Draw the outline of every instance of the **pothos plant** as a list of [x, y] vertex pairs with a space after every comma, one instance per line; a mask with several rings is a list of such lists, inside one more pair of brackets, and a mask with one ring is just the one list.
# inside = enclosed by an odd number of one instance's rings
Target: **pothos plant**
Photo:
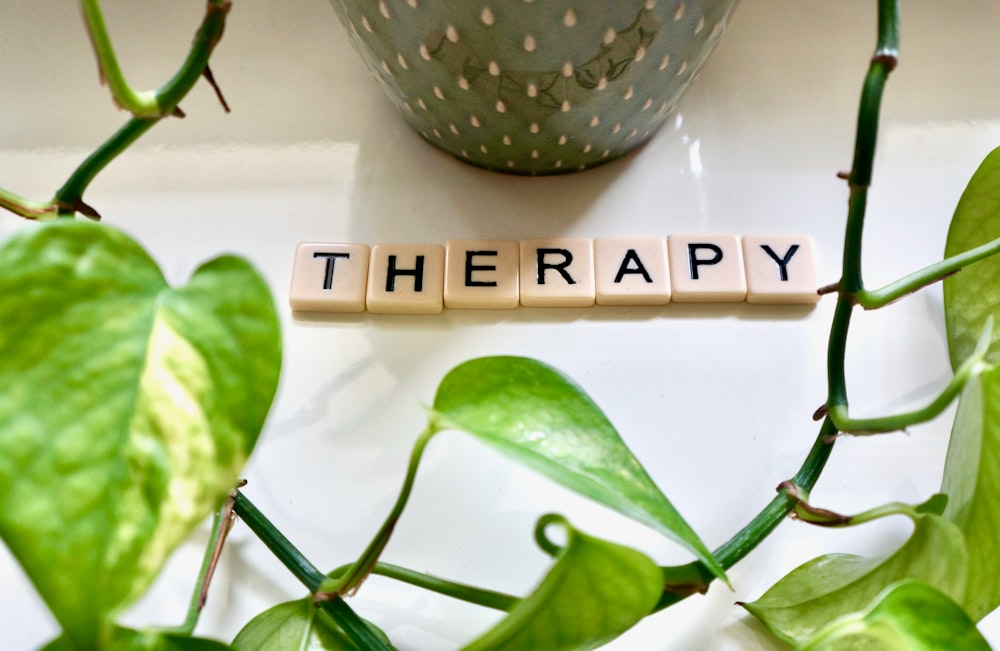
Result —
[[[247, 261], [226, 256], [203, 264], [185, 287], [169, 287], [150, 255], [124, 233], [102, 224], [82, 195], [95, 174], [159, 121], [181, 113], [177, 104], [203, 75], [214, 84], [206, 63], [226, 24], [229, 0], [210, 0], [188, 57], [172, 79], [155, 92], [135, 92], [123, 79], [97, 0], [81, 0], [85, 22], [112, 97], [133, 116], [86, 160], [49, 201], [35, 202], [0, 190], [0, 205], [25, 218], [47, 223], [19, 231], [0, 250], [0, 534], [63, 629], [60, 637], [44, 647], [50, 651], [128, 649], [309, 649], [381, 651], [394, 648], [385, 634], [356, 614], [346, 600], [373, 573], [503, 612], [507, 615], [464, 650], [550, 651], [597, 648], [644, 618], [708, 589], [790, 515], [822, 527], [851, 527], [892, 515], [911, 519], [913, 533], [898, 550], [879, 559], [837, 554], [816, 558], [790, 573], [745, 609], [795, 649], [988, 650], [974, 623], [1000, 605], [1000, 556], [995, 534], [1000, 521], [1000, 335], [991, 327], [1000, 300], [1000, 213], [1000, 150], [990, 154], [972, 178], [955, 211], [942, 261], [877, 290], [862, 281], [861, 246], [883, 88], [898, 58], [898, 1], [878, 0], [878, 44], [863, 85], [851, 171], [841, 279], [820, 291], [836, 301], [828, 342], [828, 396], [816, 415], [818, 434], [806, 460], [757, 515], [720, 548], [710, 552], [656, 486], [598, 407], [572, 381], [539, 361], [495, 356], [468, 361], [445, 375], [427, 411], [427, 423], [415, 443], [398, 500], [360, 558], [325, 574], [301, 555], [236, 485], [265, 419], [278, 381], [282, 349], [278, 321], [267, 285]], [[581, 531], [562, 515], [548, 514], [537, 522], [535, 542], [554, 562], [531, 595], [513, 596], [380, 562], [380, 555], [404, 512], [423, 451], [444, 430], [465, 432], [563, 485], [662, 533], [689, 549], [695, 560], [684, 566], [661, 566], [641, 552]], [[942, 279], [953, 377], [933, 401], [914, 411], [863, 419], [850, 415], [844, 363], [850, 322], [857, 308], [876, 309]], [[834, 513], [808, 501], [839, 436], [863, 436], [898, 430], [935, 418], [956, 398], [959, 402], [940, 493], [917, 505], [890, 503], [853, 515]], [[238, 517], [304, 585], [303, 599], [278, 605], [256, 617], [229, 644], [195, 637], [196, 623], [226, 534]], [[213, 540], [197, 573], [189, 616], [179, 626], [139, 631], [117, 625], [117, 617], [148, 588], [172, 550], [213, 512]]]

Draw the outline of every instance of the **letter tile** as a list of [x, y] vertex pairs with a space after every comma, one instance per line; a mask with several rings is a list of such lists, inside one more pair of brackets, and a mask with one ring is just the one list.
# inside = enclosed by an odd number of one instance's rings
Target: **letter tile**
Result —
[[741, 302], [746, 299], [747, 291], [746, 279], [739, 237], [731, 234], [711, 235], [684, 234], [668, 236], [668, 255], [673, 302]]
[[449, 308], [508, 309], [519, 307], [519, 243], [515, 241], [483, 240], [448, 240], [446, 246], [444, 293], [444, 305]]
[[774, 235], [763, 236], [755, 235], [742, 238], [748, 289], [748, 302], [760, 304], [815, 304], [818, 300], [815, 261], [815, 247], [813, 239], [808, 236]]
[[289, 297], [290, 306], [297, 311], [334, 312], [360, 312], [365, 310], [365, 297], [370, 251], [369, 245], [360, 244], [307, 243], [297, 245], [294, 259]]
[[669, 274], [667, 268], [666, 237], [637, 237], [633, 238], [598, 238], [594, 242], [596, 285], [596, 303], [603, 305], [661, 305], [669, 302], [671, 295]]
[[366, 300], [368, 312], [388, 314], [435, 314], [443, 311], [444, 247], [436, 244], [379, 244], [372, 246]]
[[593, 240], [573, 238], [524, 239], [520, 243], [520, 301], [523, 306], [581, 307], [592, 306], [595, 301], [595, 288]]

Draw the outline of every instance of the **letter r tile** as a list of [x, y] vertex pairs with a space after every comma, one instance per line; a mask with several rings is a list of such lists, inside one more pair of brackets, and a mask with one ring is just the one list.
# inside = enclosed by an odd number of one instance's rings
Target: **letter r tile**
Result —
[[743, 247], [747, 278], [749, 303], [766, 304], [815, 304], [818, 300], [815, 261], [815, 247], [813, 239], [808, 236], [774, 235], [743, 236]]
[[449, 240], [446, 244], [444, 294], [444, 305], [449, 308], [508, 309], [519, 307], [519, 243], [515, 241], [485, 240]]
[[298, 244], [295, 253], [289, 297], [289, 303], [293, 310], [319, 312], [360, 312], [365, 310], [365, 297], [370, 251], [369, 246], [362, 244], [307, 243]]
[[742, 302], [746, 300], [747, 292], [746, 277], [739, 237], [731, 234], [713, 235], [684, 234], [668, 236], [668, 254], [673, 302]]
[[595, 304], [595, 281], [593, 240], [574, 238], [525, 239], [520, 242], [520, 305], [531, 307], [539, 306], [552, 307], [586, 307]]
[[443, 311], [444, 262], [445, 256], [444, 246], [435, 244], [377, 244], [372, 247], [369, 270], [366, 303], [369, 312], [390, 314], [435, 314]]

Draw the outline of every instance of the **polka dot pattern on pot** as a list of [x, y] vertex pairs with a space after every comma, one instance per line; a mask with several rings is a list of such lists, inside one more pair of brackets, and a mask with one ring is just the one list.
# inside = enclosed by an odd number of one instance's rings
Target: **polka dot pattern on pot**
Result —
[[663, 124], [721, 36], [736, 0], [382, 0], [331, 0], [373, 74], [408, 123], [428, 142], [471, 164], [490, 169], [523, 174], [550, 174], [581, 170], [615, 159], [648, 140]]

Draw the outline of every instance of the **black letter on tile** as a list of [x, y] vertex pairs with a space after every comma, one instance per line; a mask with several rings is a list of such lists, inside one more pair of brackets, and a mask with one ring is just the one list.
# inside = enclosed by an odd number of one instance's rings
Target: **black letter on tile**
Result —
[[[539, 248], [537, 251], [537, 282], [540, 286], [545, 284], [545, 273], [546, 269], [553, 269], [559, 272], [568, 285], [576, 284], [576, 282], [565, 269], [572, 263], [573, 257], [571, 252], [567, 249], [555, 248]], [[557, 264], [545, 263], [545, 256], [550, 254], [557, 254], [563, 256], [563, 261]]]
[[326, 258], [326, 264], [323, 288], [325, 290], [331, 290], [333, 285], [333, 281], [335, 262], [337, 258], [349, 259], [350, 253], [338, 253], [314, 252], [314, 258]]
[[396, 265], [397, 255], [388, 255], [388, 269], [386, 281], [386, 291], [391, 292], [395, 291], [395, 280], [397, 276], [414, 276], [414, 292], [422, 292], [422, 286], [424, 263], [424, 255], [416, 255], [416, 265], [414, 269], [397, 269]]
[[626, 274], [641, 274], [647, 284], [653, 282], [646, 268], [641, 261], [635, 249], [627, 249], [627, 251], [618, 270], [614, 280], [616, 284], [622, 282], [623, 278]]
[[[699, 280], [699, 266], [715, 265], [722, 261], [723, 257], [722, 249], [717, 245], [709, 243], [688, 243], [689, 255], [689, 261], [691, 280]], [[714, 254], [712, 258], [701, 259], [697, 257], [697, 251], [701, 249], [710, 251]]]
[[779, 275], [780, 281], [788, 281], [788, 275], [787, 266], [790, 261], [799, 248], [799, 244], [792, 244], [782, 259], [780, 258], [769, 245], [765, 244], [760, 246], [767, 255], [773, 259], [777, 264], [779, 268]]
[[465, 253], [465, 287], [493, 287], [497, 286], [497, 281], [477, 281], [473, 280], [472, 275], [474, 271], [496, 271], [496, 265], [474, 265], [473, 258], [477, 256], [489, 256], [494, 257], [498, 256], [498, 251], [494, 250], [467, 250]]

